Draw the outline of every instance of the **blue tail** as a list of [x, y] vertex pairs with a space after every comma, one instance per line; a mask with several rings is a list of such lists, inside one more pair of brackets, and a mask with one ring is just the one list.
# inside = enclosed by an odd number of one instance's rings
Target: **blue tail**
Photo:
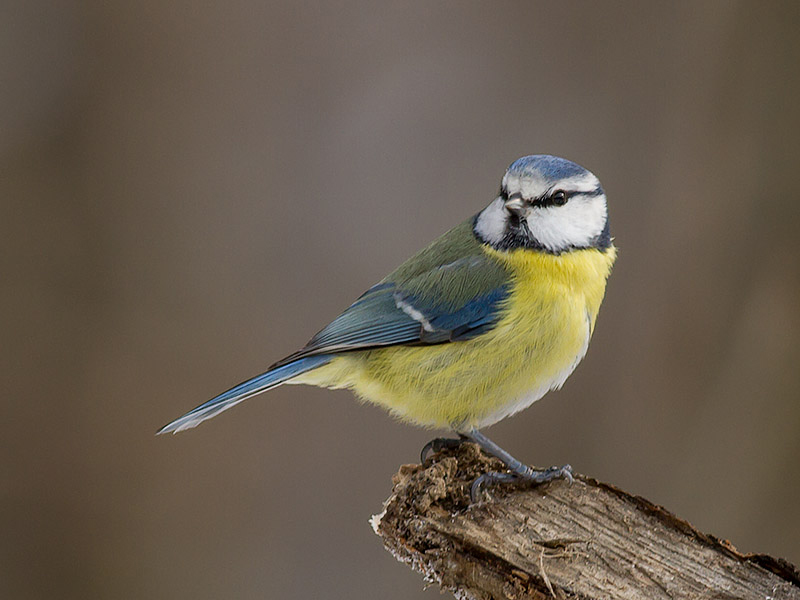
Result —
[[303, 358], [275, 368], [242, 383], [201, 405], [162, 428], [156, 434], [161, 434], [170, 432], [174, 433], [197, 426], [201, 422], [211, 418], [235, 405], [260, 393], [277, 386], [296, 376], [327, 363], [333, 358], [329, 355], [318, 355]]

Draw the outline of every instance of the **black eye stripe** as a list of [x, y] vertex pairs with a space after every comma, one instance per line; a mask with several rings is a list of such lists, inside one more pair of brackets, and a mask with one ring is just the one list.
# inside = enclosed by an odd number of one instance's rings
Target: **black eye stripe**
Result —
[[534, 206], [545, 208], [564, 205], [572, 195], [564, 190], [555, 190], [540, 198], [536, 199], [533, 203]]
[[[586, 191], [577, 191], [557, 190], [535, 201], [535, 205], [544, 207], [557, 206], [565, 205], [567, 201], [577, 197], [585, 197], [590, 198], [600, 196], [604, 194], [602, 188], [597, 188], [597, 189]], [[562, 201], [557, 201], [554, 196], [559, 192], [563, 192], [566, 198]]]
[[[531, 205], [541, 207], [546, 207], [563, 205], [568, 200], [578, 196], [596, 197], [604, 194], [603, 188], [599, 187], [593, 190], [583, 191], [571, 191], [560, 189], [548, 192], [545, 196], [531, 200], [524, 198], [520, 192], [509, 194], [507, 189], [501, 187], [499, 191], [499, 196], [506, 202], [511, 200], [520, 199]], [[566, 199], [563, 203], [555, 202], [553, 196], [560, 191], [566, 195]]]

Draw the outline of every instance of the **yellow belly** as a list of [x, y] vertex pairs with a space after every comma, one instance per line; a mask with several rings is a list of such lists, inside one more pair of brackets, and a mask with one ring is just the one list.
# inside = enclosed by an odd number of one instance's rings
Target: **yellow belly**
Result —
[[342, 354], [327, 365], [303, 375], [292, 381], [332, 388], [351, 388], [359, 397], [383, 406], [401, 418], [423, 426], [446, 427], [462, 430], [489, 425], [526, 407], [552, 389], [560, 387], [584, 355], [604, 293], [606, 280], [615, 257], [615, 248], [604, 253], [593, 249], [575, 251], [556, 256], [525, 250], [509, 252], [486, 251], [508, 264], [515, 276], [498, 324], [490, 331], [471, 340], [427, 346], [399, 346]]

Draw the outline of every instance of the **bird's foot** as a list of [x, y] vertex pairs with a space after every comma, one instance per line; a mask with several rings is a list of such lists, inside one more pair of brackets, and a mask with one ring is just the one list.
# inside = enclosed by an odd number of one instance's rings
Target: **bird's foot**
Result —
[[420, 462], [422, 465], [425, 461], [429, 452], [436, 453], [444, 449], [454, 449], [459, 447], [465, 442], [470, 440], [466, 436], [460, 435], [460, 438], [449, 438], [439, 437], [432, 440], [425, 444], [422, 449], [420, 455]]
[[569, 464], [561, 466], [554, 466], [544, 470], [536, 470], [524, 465], [519, 472], [491, 472], [485, 473], [478, 477], [472, 484], [470, 488], [470, 498], [473, 503], [478, 502], [482, 487], [484, 484], [511, 482], [526, 481], [536, 485], [552, 481], [556, 479], [566, 479], [571, 485], [574, 480], [572, 473], [572, 467]]

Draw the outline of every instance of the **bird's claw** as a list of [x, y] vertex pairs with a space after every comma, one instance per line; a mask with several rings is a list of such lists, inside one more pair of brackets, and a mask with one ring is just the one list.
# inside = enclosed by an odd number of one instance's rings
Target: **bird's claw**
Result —
[[470, 497], [473, 504], [478, 502], [482, 486], [487, 483], [497, 483], [517, 481], [528, 481], [536, 485], [552, 481], [556, 479], [564, 479], [571, 485], [574, 481], [571, 465], [567, 464], [559, 467], [554, 466], [544, 470], [536, 470], [528, 467], [524, 473], [501, 472], [490, 472], [480, 475], [472, 484], [470, 488]]
[[555, 479], [564, 479], [571, 485], [574, 481], [571, 465], [567, 464], [562, 466], [553, 466], [547, 469], [539, 471], [531, 469], [530, 474], [521, 476], [522, 479], [528, 480], [534, 483], [543, 483], [551, 481]]

